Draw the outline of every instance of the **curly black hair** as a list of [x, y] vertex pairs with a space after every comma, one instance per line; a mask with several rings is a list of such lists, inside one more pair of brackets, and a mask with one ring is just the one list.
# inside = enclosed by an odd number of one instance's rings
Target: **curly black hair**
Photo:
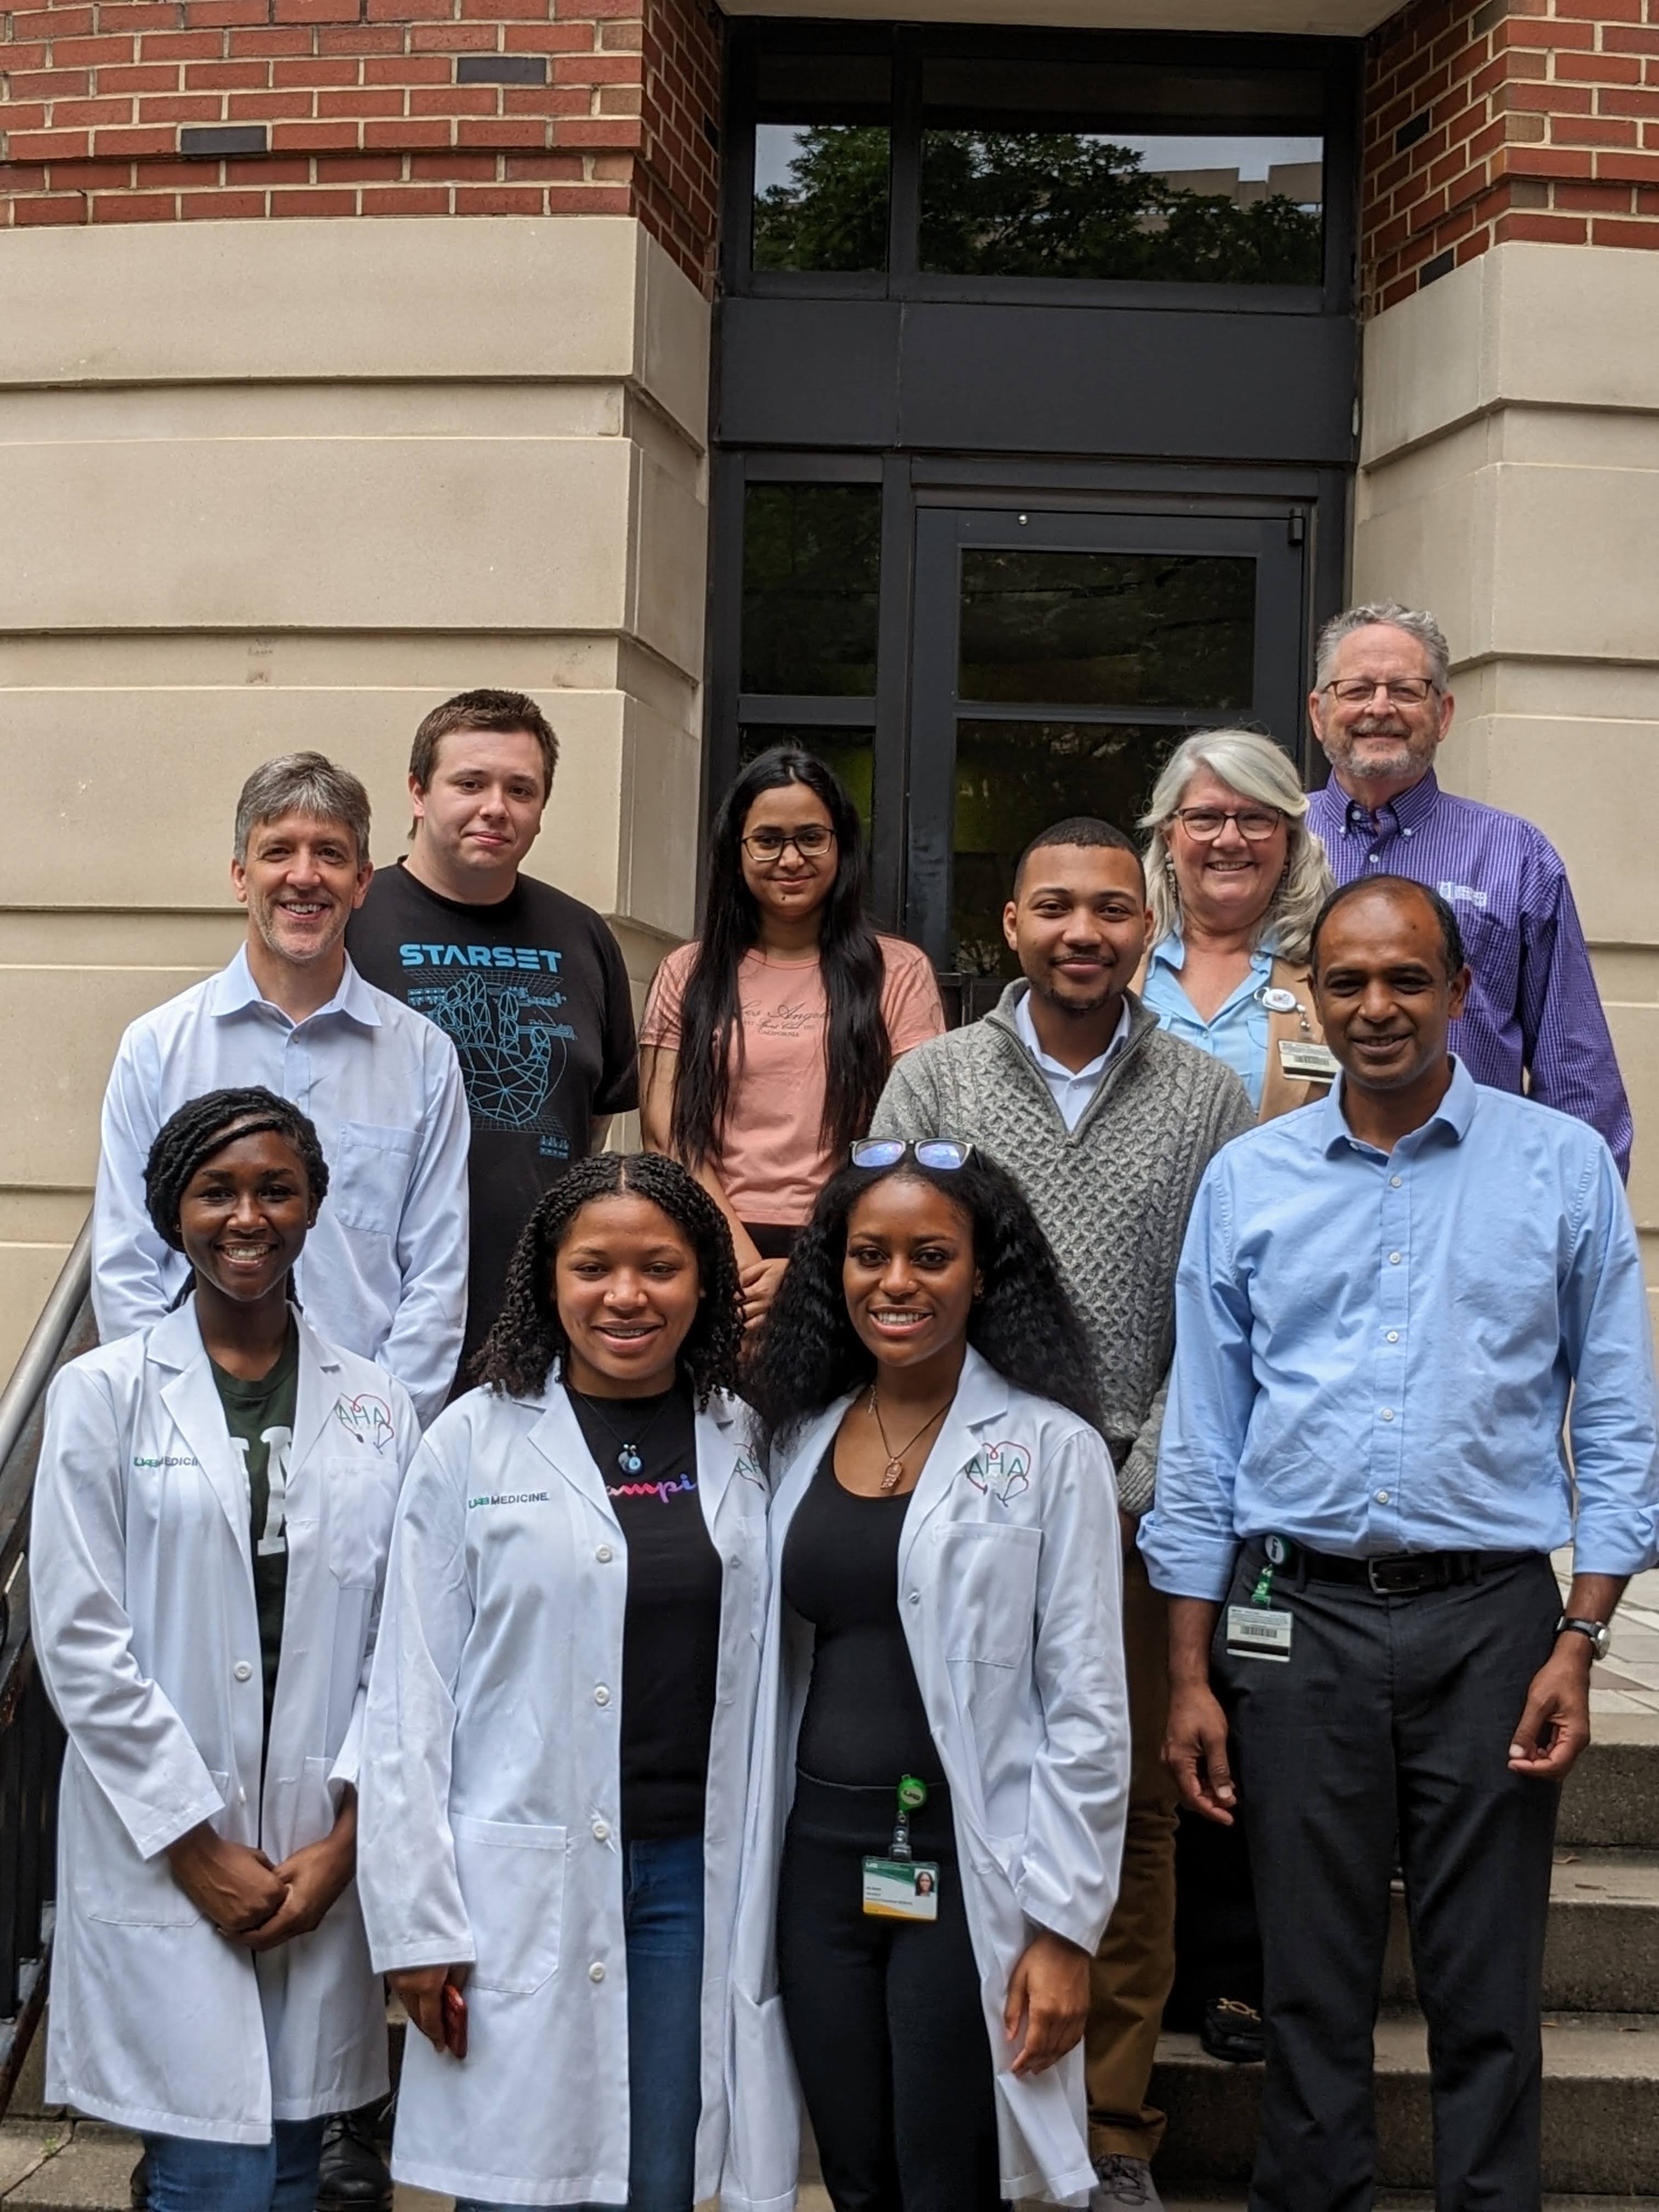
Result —
[[701, 1294], [697, 1315], [679, 1352], [678, 1365], [701, 1408], [715, 1390], [735, 1391], [743, 1328], [740, 1284], [731, 1236], [724, 1216], [709, 1195], [678, 1162], [659, 1153], [592, 1155], [574, 1164], [543, 1196], [520, 1235], [508, 1268], [501, 1311], [469, 1369], [471, 1379], [506, 1396], [532, 1397], [544, 1388], [552, 1361], [567, 1352], [569, 1341], [558, 1314], [553, 1290], [555, 1261], [578, 1212], [590, 1201], [610, 1195], [633, 1194], [651, 1201], [683, 1231], [696, 1258]]
[[908, 1153], [890, 1169], [843, 1168], [824, 1188], [799, 1240], [744, 1376], [744, 1395], [754, 1409], [765, 1448], [789, 1442], [813, 1416], [874, 1376], [875, 1361], [852, 1325], [842, 1281], [848, 1216], [857, 1200], [890, 1175], [928, 1183], [964, 1209], [972, 1221], [974, 1252], [984, 1287], [969, 1315], [967, 1340], [1010, 1383], [1069, 1408], [1099, 1430], [1103, 1418], [1094, 1368], [1083, 1323], [1063, 1283], [1054, 1252], [1022, 1192], [1001, 1166], [976, 1150], [959, 1170], [923, 1168]]
[[313, 1122], [291, 1102], [261, 1086], [222, 1089], [198, 1096], [179, 1109], [158, 1131], [148, 1156], [144, 1173], [146, 1207], [157, 1234], [175, 1251], [184, 1249], [179, 1230], [179, 1204], [191, 1178], [208, 1160], [236, 1138], [270, 1132], [279, 1134], [292, 1146], [304, 1169], [312, 1200], [319, 1206], [329, 1187], [329, 1170]]

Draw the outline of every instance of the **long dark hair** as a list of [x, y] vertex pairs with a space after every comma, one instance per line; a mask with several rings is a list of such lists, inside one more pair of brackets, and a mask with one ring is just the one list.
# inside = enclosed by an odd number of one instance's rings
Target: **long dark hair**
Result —
[[734, 1058], [740, 1071], [743, 1050], [738, 979], [739, 963], [759, 940], [760, 913], [743, 876], [741, 841], [749, 811], [762, 793], [791, 784], [805, 785], [824, 804], [836, 834], [837, 859], [835, 880], [821, 914], [819, 955], [827, 1007], [823, 1143], [828, 1151], [840, 1150], [866, 1131], [891, 1066], [890, 1042], [881, 1010], [884, 965], [881, 947], [863, 909], [862, 831], [855, 807], [843, 783], [823, 762], [799, 748], [779, 746], [764, 752], [743, 770], [722, 800], [712, 830], [705, 925], [684, 989], [671, 1138], [679, 1156], [699, 1164], [717, 1152], [728, 1107]]
[[964, 1208], [972, 1221], [974, 1253], [984, 1286], [969, 1315], [967, 1340], [1010, 1383], [1066, 1407], [1098, 1429], [1103, 1419], [1085, 1327], [1061, 1280], [1055, 1256], [1023, 1194], [1003, 1169], [978, 1152], [958, 1170], [935, 1172], [908, 1157], [888, 1170], [843, 1169], [827, 1183], [799, 1241], [744, 1376], [744, 1395], [756, 1412], [764, 1446], [788, 1443], [813, 1416], [873, 1377], [876, 1363], [853, 1328], [842, 1281], [849, 1214], [857, 1200], [890, 1176], [905, 1176], [928, 1184]]
[[701, 1407], [716, 1389], [734, 1390], [743, 1328], [740, 1284], [729, 1229], [715, 1202], [676, 1161], [649, 1152], [630, 1155], [604, 1153], [577, 1160], [544, 1194], [520, 1233], [508, 1267], [505, 1298], [499, 1316], [471, 1364], [471, 1377], [502, 1395], [531, 1398], [542, 1389], [553, 1360], [569, 1348], [554, 1293], [554, 1261], [579, 1210], [592, 1200], [617, 1194], [637, 1195], [653, 1203], [683, 1231], [696, 1256], [701, 1293], [696, 1316], [679, 1352], [678, 1364]]

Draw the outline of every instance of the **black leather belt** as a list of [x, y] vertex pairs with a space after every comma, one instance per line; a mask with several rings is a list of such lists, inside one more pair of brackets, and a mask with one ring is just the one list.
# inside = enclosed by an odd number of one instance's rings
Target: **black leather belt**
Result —
[[1363, 1559], [1318, 1553], [1288, 1542], [1283, 1572], [1299, 1569], [1308, 1579], [1366, 1587], [1375, 1595], [1408, 1595], [1476, 1581], [1482, 1576], [1515, 1568], [1540, 1555], [1528, 1552], [1450, 1552], [1396, 1555]]

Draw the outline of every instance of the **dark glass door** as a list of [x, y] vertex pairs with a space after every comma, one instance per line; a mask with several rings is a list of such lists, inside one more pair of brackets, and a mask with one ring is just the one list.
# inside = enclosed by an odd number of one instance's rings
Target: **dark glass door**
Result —
[[1301, 719], [1304, 587], [1302, 517], [1193, 516], [924, 507], [917, 515], [906, 924], [943, 974], [961, 976], [963, 1018], [983, 1009], [994, 980], [1017, 972], [1000, 920], [1017, 857], [1031, 836], [1066, 815], [1100, 815], [1135, 837], [1158, 772], [1179, 739], [1194, 728], [1242, 723], [1265, 729], [1293, 750]]

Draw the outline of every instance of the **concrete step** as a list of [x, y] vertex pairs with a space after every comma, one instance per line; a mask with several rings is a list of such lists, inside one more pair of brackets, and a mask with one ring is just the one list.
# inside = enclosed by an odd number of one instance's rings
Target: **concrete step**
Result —
[[[1583, 2014], [1551, 2012], [1545, 2021], [1544, 2178], [1546, 2188], [1563, 2195], [1618, 2196], [1651, 2191], [1659, 2174], [1659, 2017], [1653, 2014]], [[1173, 2189], [1225, 2190], [1248, 2181], [1256, 2136], [1261, 2071], [1206, 2057], [1194, 2036], [1162, 2038], [1150, 2099], [1170, 2116], [1159, 2174]], [[1376, 2069], [1380, 2183], [1395, 2189], [1424, 2191], [1432, 2187], [1425, 2033], [1420, 2016], [1384, 2016], [1376, 2033]]]
[[[1544, 2002], [1547, 2008], [1579, 2013], [1659, 2014], [1659, 1853], [1586, 1849], [1558, 1851], [1553, 1877], [1544, 1968]], [[1395, 1884], [1382, 2000], [1388, 2008], [1413, 2005], [1415, 1995], [1402, 1888]]]
[[1595, 1714], [1593, 1719], [1593, 1740], [1577, 1764], [1565, 1787], [1557, 1839], [1562, 1846], [1659, 1851], [1659, 1715]]

